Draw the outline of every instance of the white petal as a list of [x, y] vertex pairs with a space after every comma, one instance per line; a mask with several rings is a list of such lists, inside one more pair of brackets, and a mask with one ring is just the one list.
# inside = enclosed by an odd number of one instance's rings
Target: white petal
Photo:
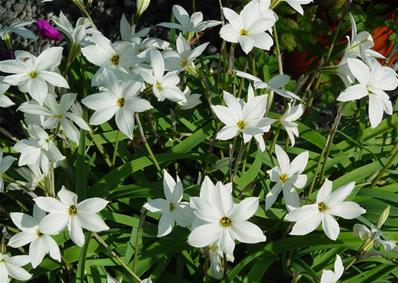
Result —
[[22, 63], [16, 60], [5, 60], [0, 62], [0, 71], [6, 73], [11, 73], [15, 74], [26, 73], [27, 69], [25, 65]]
[[240, 36], [238, 40], [243, 51], [247, 54], [253, 49], [254, 45], [254, 41], [251, 37], [247, 36]]
[[155, 50], [151, 50], [150, 55], [152, 68], [153, 68], [155, 78], [158, 79], [162, 78], [164, 73], [164, 61], [162, 55], [159, 51]]
[[221, 231], [219, 243], [221, 250], [225, 253], [229, 254], [233, 254], [233, 252], [235, 247], [235, 243], [230, 233], [230, 229], [226, 228], [222, 228]]
[[337, 100], [343, 102], [357, 100], [362, 98], [368, 95], [369, 93], [366, 87], [367, 86], [362, 84], [358, 84], [356, 85], [350, 86], [347, 88], [338, 96]]
[[267, 210], [270, 209], [275, 202], [279, 195], [282, 190], [282, 187], [279, 185], [281, 184], [275, 184], [271, 190], [271, 191], [268, 192], [265, 198], [266, 205], [265, 209]]
[[240, 35], [239, 31], [234, 28], [231, 24], [225, 24], [220, 30], [219, 34], [221, 38], [228, 42], [236, 43], [239, 41]]
[[230, 215], [230, 213], [233, 207], [232, 194], [231, 194], [221, 186], [216, 186], [216, 191], [214, 195], [214, 201], [217, 205], [224, 217]]
[[330, 270], [324, 270], [323, 269], [321, 278], [320, 283], [336, 283], [335, 276], [334, 272]]
[[95, 197], [94, 198], [90, 198], [83, 201], [78, 204], [77, 205], [78, 212], [87, 213], [92, 213], [90, 214], [96, 213], [102, 210], [106, 207], [109, 202], [101, 198]]
[[134, 125], [134, 116], [132, 112], [125, 110], [127, 109], [120, 108], [116, 113], [115, 118], [116, 124], [121, 132], [131, 139], [133, 139]]
[[46, 71], [41, 71], [38, 76], [39, 77], [43, 79], [49, 83], [54, 86], [66, 88], [69, 88], [69, 85], [65, 78], [63, 77], [59, 74], [54, 72]]
[[361, 60], [357, 59], [348, 58], [347, 61], [348, 66], [351, 72], [358, 81], [362, 84], [367, 85], [370, 78], [370, 70], [368, 66], [364, 63]]
[[112, 105], [112, 106], [102, 109], [101, 109], [97, 111], [91, 116], [90, 120], [90, 124], [95, 125], [99, 125], [103, 123], [108, 121], [114, 116], [118, 109], [118, 107]]
[[22, 213], [14, 212], [16, 213], [10, 213], [10, 216], [13, 222], [20, 230], [24, 230], [27, 228], [32, 228], [38, 224], [35, 220], [34, 218], [29, 215]]
[[5, 264], [7, 268], [8, 272], [10, 276], [11, 277], [18, 280], [25, 281], [29, 280], [29, 279], [33, 276], [24, 269], [19, 266], [12, 264], [10, 264], [6, 262]]
[[33, 241], [36, 237], [35, 233], [29, 232], [25, 232], [23, 231], [19, 233], [10, 238], [7, 245], [11, 247], [16, 248], [21, 247]]
[[281, 172], [289, 172], [290, 170], [290, 161], [288, 156], [286, 152], [280, 146], [276, 144], [275, 147], [275, 153], [277, 157], [278, 163], [281, 169]]
[[301, 153], [293, 159], [290, 165], [290, 171], [296, 173], [301, 174], [304, 170], [307, 164], [309, 156], [309, 152], [307, 151]]
[[51, 197], [38, 197], [34, 199], [34, 200], [38, 207], [45, 211], [52, 213], [63, 213], [67, 211], [68, 207], [68, 206], [56, 199]]
[[77, 245], [81, 247], [84, 245], [85, 239], [83, 231], [79, 220], [78, 217], [74, 216], [72, 216], [70, 220], [68, 228], [70, 237], [73, 242]]
[[341, 257], [338, 255], [336, 255], [336, 258], [334, 266], [335, 279], [339, 280], [338, 279], [343, 275], [344, 269], [344, 268]]
[[38, 77], [37, 78], [31, 79], [27, 82], [27, 90], [34, 100], [36, 100], [42, 106], [47, 96], [48, 90], [47, 84], [46, 81]]
[[58, 66], [61, 63], [63, 47], [52, 47], [43, 51], [37, 58], [35, 64], [36, 68], [38, 71], [51, 69]]
[[67, 190], [63, 185], [61, 189], [57, 194], [58, 198], [59, 196], [60, 201], [69, 206], [72, 205], [76, 205], [78, 196], [74, 193], [69, 190]]
[[78, 213], [77, 217], [78, 217], [81, 226], [86, 229], [93, 232], [99, 232], [104, 231], [109, 229], [109, 228], [105, 223], [104, 221], [99, 215], [95, 214]]
[[358, 217], [366, 212], [366, 210], [359, 206], [357, 203], [353, 202], [339, 202], [335, 204], [328, 211], [329, 214], [336, 216], [341, 217], [345, 219], [354, 219]]
[[237, 121], [236, 117], [234, 115], [230, 109], [230, 108], [220, 105], [215, 105], [217, 106], [212, 105], [211, 107], [214, 112], [216, 115], [224, 124], [229, 125], [235, 125]]
[[219, 207], [219, 205], [216, 201], [215, 196], [218, 193], [215, 191], [213, 197], [214, 195], [214, 201], [213, 203], [209, 203], [209, 202], [201, 198], [195, 197], [191, 197], [191, 203], [195, 203], [191, 207], [195, 207], [194, 214], [199, 218], [205, 221], [210, 222], [218, 223], [219, 220], [224, 216], [225, 216]]
[[217, 134], [216, 138], [220, 140], [228, 140], [234, 137], [238, 134], [238, 129], [235, 125], [233, 126], [224, 126]]
[[376, 95], [372, 94], [370, 95], [369, 96], [369, 100], [368, 113], [371, 125], [371, 129], [376, 127], [381, 123], [383, 116], [384, 111], [383, 102]]
[[341, 202], [347, 198], [352, 192], [355, 186], [355, 182], [351, 182], [349, 183], [344, 185], [335, 190], [325, 201], [331, 208], [335, 203]]
[[233, 238], [243, 243], [256, 243], [266, 241], [266, 238], [261, 229], [256, 225], [250, 222], [246, 221], [234, 222], [233, 220], [230, 230], [230, 232]]
[[47, 235], [46, 235], [41, 236], [45, 239], [50, 255], [53, 259], [59, 262], [61, 262], [61, 257], [60, 250], [57, 244], [53, 238]]
[[340, 230], [339, 223], [338, 225], [337, 221], [334, 219], [335, 218], [327, 213], [322, 213], [322, 226], [324, 231], [328, 238], [329, 238], [332, 240], [336, 240], [339, 234]]
[[261, 33], [250, 35], [250, 37], [254, 42], [254, 46], [260, 49], [266, 50], [270, 50], [273, 44], [273, 40], [271, 36], [267, 33], [263, 32], [264, 33]]
[[43, 218], [39, 225], [39, 229], [42, 233], [50, 235], [54, 235], [57, 234], [65, 228], [68, 223], [68, 217], [66, 214], [56, 213], [52, 213]]
[[111, 93], [107, 92], [100, 92], [102, 93], [98, 93], [90, 95], [85, 98], [81, 101], [84, 105], [93, 110], [98, 110], [110, 107], [111, 105], [115, 105], [115, 100]]
[[327, 198], [328, 200], [330, 193], [331, 195], [332, 189], [332, 183], [330, 180], [326, 179], [323, 185], [321, 187], [317, 195], [316, 201], [317, 203], [324, 202]]
[[192, 210], [187, 204], [183, 205], [180, 204], [180, 205], [175, 208], [172, 213], [174, 218], [176, 222], [179, 226], [186, 227], [192, 224], [194, 217]]
[[160, 220], [158, 226], [158, 233], [157, 237], [162, 237], [167, 235], [173, 230], [175, 223], [175, 221], [173, 217], [172, 218], [172, 214], [167, 212], [161, 215]]
[[240, 202], [239, 204], [235, 205], [233, 209], [229, 215], [229, 217], [233, 222], [236, 221], [243, 221], [248, 219], [254, 215], [259, 205], [259, 201], [258, 197], [248, 197]]
[[152, 212], [156, 212], [165, 211], [163, 212], [169, 211], [169, 208], [170, 202], [164, 199], [162, 199], [158, 198], [158, 199], [149, 200], [143, 207], [148, 210]]
[[297, 222], [295, 221], [300, 221], [312, 218], [320, 213], [319, 212], [317, 205], [318, 204], [313, 204], [311, 205], [305, 205], [301, 207], [291, 211], [285, 216], [285, 220], [292, 221]]
[[307, 176], [303, 174], [299, 174], [301, 175], [297, 175], [297, 178], [295, 182], [293, 183], [294, 187], [300, 189], [304, 187], [307, 181]]
[[109, 60], [110, 59], [110, 55], [95, 45], [91, 45], [85, 47], [81, 49], [81, 52], [88, 61], [97, 66], [102, 66], [106, 64]]
[[219, 239], [220, 229], [220, 225], [215, 223], [212, 223], [208, 224], [202, 225], [194, 229], [190, 234], [188, 238], [188, 242], [191, 246], [200, 248], [208, 246], [214, 243]]
[[48, 250], [48, 247], [46, 242], [43, 237], [38, 237], [37, 239], [30, 244], [29, 251], [29, 256], [31, 260], [32, 267], [35, 268], [41, 263]]
[[283, 190], [283, 194], [286, 206], [287, 207], [289, 211], [299, 207], [300, 205], [300, 203], [299, 196], [294, 187], [284, 187]]
[[[310, 233], [316, 229], [321, 223], [321, 217], [318, 213], [306, 219], [302, 219], [302, 220], [296, 222], [292, 230], [289, 234], [292, 235], [305, 235]], [[294, 209], [293, 212], [295, 211]]]

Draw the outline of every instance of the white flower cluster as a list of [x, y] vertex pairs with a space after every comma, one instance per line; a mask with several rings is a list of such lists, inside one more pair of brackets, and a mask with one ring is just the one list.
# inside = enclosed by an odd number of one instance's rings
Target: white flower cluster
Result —
[[[52, 20], [66, 36], [71, 45], [65, 64], [69, 68], [79, 51], [89, 63], [98, 67], [91, 80], [91, 86], [95, 91], [82, 97], [65, 91], [74, 86], [60, 70], [64, 51], [62, 47], [48, 47], [37, 57], [25, 51], [15, 51], [15, 59], [0, 61], [0, 71], [7, 74], [0, 81], [0, 107], [9, 107], [15, 104], [6, 94], [10, 86], [16, 86], [26, 99], [17, 109], [25, 114], [24, 127], [28, 137], [18, 141], [12, 149], [19, 154], [17, 173], [26, 181], [13, 180], [6, 173], [16, 159], [0, 152], [0, 191], [22, 189], [34, 198], [33, 216], [17, 212], [11, 213], [10, 217], [20, 232], [13, 235], [8, 242], [8, 247], [19, 248], [29, 244], [29, 256], [11, 256], [0, 252], [0, 282], [8, 282], [10, 277], [19, 280], [27, 280], [32, 276], [21, 267], [29, 263], [36, 269], [47, 254], [56, 261], [61, 261], [61, 251], [53, 237], [66, 229], [71, 240], [81, 248], [85, 242], [83, 228], [94, 233], [110, 229], [98, 214], [109, 202], [97, 197], [86, 199], [78, 203], [76, 194], [62, 186], [55, 197], [54, 169], [66, 162], [66, 148], [75, 148], [79, 145], [81, 132], [96, 130], [89, 126], [100, 126], [114, 118], [117, 129], [131, 140], [134, 136], [136, 114], [154, 109], [151, 101], [174, 103], [181, 109], [192, 109], [201, 103], [200, 94], [192, 93], [181, 76], [186, 73], [198, 77], [196, 61], [207, 48], [208, 43], [192, 46], [192, 35], [223, 23], [216, 21], [204, 21], [200, 11], [190, 15], [181, 6], [175, 5], [172, 12], [178, 23], [161, 23], [160, 26], [179, 30], [174, 50], [169, 42], [148, 36], [149, 28], [139, 31], [123, 16], [120, 22], [121, 39], [112, 43], [85, 18], [80, 18], [74, 27], [62, 12]], [[205, 249], [210, 261], [212, 277], [223, 278], [225, 260], [232, 262], [236, 242], [253, 244], [267, 241], [261, 226], [248, 221], [259, 209], [259, 197], [249, 197], [235, 203], [232, 183], [213, 182], [206, 175], [201, 185], [199, 196], [184, 196], [182, 181], [163, 170], [163, 190], [165, 198], [149, 199], [143, 207], [152, 213], [160, 213], [157, 237], [169, 235], [176, 225], [189, 229], [188, 243], [193, 247]], [[299, 193], [307, 184], [306, 168], [311, 154], [304, 150], [290, 162], [287, 141], [285, 149], [274, 143], [277, 164], [266, 172], [274, 185], [265, 196], [265, 209], [270, 210], [282, 192], [287, 211], [284, 220], [294, 222], [290, 235], [307, 235], [321, 226], [328, 239], [337, 240], [341, 228], [336, 218], [354, 219], [367, 212], [355, 202], [346, 200], [354, 190], [355, 181], [332, 190], [332, 181], [326, 180], [317, 193], [315, 203], [309, 205]], [[237, 76], [250, 81], [245, 100], [223, 90], [224, 105], [210, 105], [211, 110], [224, 125], [216, 135], [216, 139], [224, 141], [242, 136], [245, 145], [254, 138], [261, 153], [267, 149], [264, 136], [273, 126], [285, 130], [292, 147], [299, 136], [299, 119], [304, 113], [304, 103], [298, 95], [284, 89], [290, 78], [285, 75], [277, 75], [266, 82], [246, 72], [236, 71]], [[343, 102], [369, 97], [369, 118], [372, 129], [381, 123], [383, 113], [392, 114], [392, 104], [386, 92], [398, 87], [398, 76], [391, 68], [383, 66], [375, 59], [382, 56], [371, 49], [374, 43], [368, 33], [357, 33], [355, 22], [352, 18], [352, 34], [344, 55], [338, 66], [339, 74], [348, 87], [336, 99]], [[278, 18], [267, 0], [252, 0], [238, 13], [228, 8], [221, 9], [227, 22], [222, 26], [219, 35], [224, 40], [239, 45], [246, 54], [255, 49], [270, 50], [274, 43], [272, 30]], [[393, 250], [395, 243], [383, 240], [379, 231], [365, 226], [356, 226], [355, 231], [363, 241], [370, 238], [387, 250]], [[324, 269], [321, 282], [336, 282], [342, 275], [344, 269], [341, 258], [337, 256], [334, 271]], [[269, 115], [275, 93], [287, 101], [283, 115]], [[285, 0], [296, 12], [303, 13], [302, 5], [312, 0]], [[30, 36], [24, 25], [5, 31]], [[139, 16], [150, 2], [141, 2]], [[83, 113], [92, 110], [88, 124]], [[36, 195], [36, 187], [44, 190], [43, 196]], [[118, 282], [109, 275], [108, 282]], [[9, 185], [5, 189], [3, 178]]]

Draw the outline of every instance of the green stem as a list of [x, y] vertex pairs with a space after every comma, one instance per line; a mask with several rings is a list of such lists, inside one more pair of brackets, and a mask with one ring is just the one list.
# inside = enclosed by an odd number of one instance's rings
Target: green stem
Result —
[[129, 268], [124, 262], [116, 253], [116, 252], [112, 250], [109, 246], [97, 233], [93, 232], [93, 235], [94, 237], [97, 241], [100, 244], [105, 248], [106, 248], [109, 253], [113, 256], [114, 260], [124, 268], [137, 282], [141, 282], [141, 280], [138, 275], [134, 273], [134, 271]]
[[152, 161], [159, 172], [162, 176], [162, 170], [154, 154], [149, 145], [145, 136], [143, 128], [138, 113], [135, 113], [135, 115], [139, 129], [140, 134], [146, 148], [146, 149], [150, 156], [152, 160]]
[[273, 29], [275, 44], [275, 51], [277, 56], [278, 62], [279, 74], [282, 75], [284, 74], [283, 69], [282, 55], [281, 54], [279, 42], [278, 35], [276, 27], [274, 24]]
[[116, 136], [116, 140], [113, 154], [112, 161], [112, 166], [115, 166], [117, 153], [118, 149], [119, 142], [120, 130], [117, 130]]
[[147, 211], [143, 208], [141, 212], [141, 214], [139, 224], [137, 228], [137, 233], [135, 241], [134, 251], [134, 255], [133, 260], [132, 267], [133, 273], [135, 270], [136, 264], [138, 256], [138, 243], [140, 235], [140, 232], [142, 228], [143, 224], [145, 221], [146, 213]]
[[89, 134], [92, 140], [96, 146], [98, 150], [102, 155], [103, 156], [106, 163], [107, 163], [108, 167], [112, 167], [112, 163], [110, 158], [108, 154], [105, 150], [103, 146], [100, 144], [96, 142], [94, 135], [92, 131], [89, 131]]

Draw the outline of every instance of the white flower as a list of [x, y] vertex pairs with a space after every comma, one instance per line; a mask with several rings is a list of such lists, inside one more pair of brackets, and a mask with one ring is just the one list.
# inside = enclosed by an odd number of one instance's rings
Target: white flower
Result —
[[49, 92], [43, 106], [33, 101], [25, 102], [17, 109], [25, 113], [36, 115], [45, 116], [44, 123], [41, 125], [46, 129], [55, 129], [58, 127], [60, 127], [68, 138], [77, 144], [79, 144], [80, 134], [79, 130], [75, 127], [73, 123], [75, 123], [81, 128], [85, 130], [90, 131], [89, 127], [79, 114], [71, 112], [70, 113], [70, 109], [74, 103], [76, 98], [77, 94], [73, 93], [67, 93], [62, 95], [61, 98], [60, 103], [58, 103], [53, 95]]
[[134, 42], [134, 40], [145, 36], [149, 33], [150, 29], [149, 27], [145, 28], [138, 32], [135, 31], [136, 27], [136, 25], [132, 24], [130, 24], [124, 14], [123, 14], [120, 21], [120, 32], [121, 38], [123, 41], [130, 42]]
[[70, 41], [75, 44], [80, 44], [83, 40], [86, 35], [86, 31], [92, 26], [92, 23], [86, 18], [79, 18], [76, 23], [75, 27], [73, 27], [69, 20], [67, 18], [63, 13], [62, 10], [59, 15], [59, 17], [54, 16], [51, 18], [57, 27], [61, 30], [63, 34], [65, 34]]
[[29, 140], [24, 139], [15, 144], [14, 149], [21, 154], [18, 165], [20, 166], [27, 165], [31, 165], [38, 164], [45, 175], [48, 173], [49, 165], [50, 161], [55, 162], [63, 160], [65, 158], [58, 149], [47, 133], [43, 129], [36, 125], [29, 125], [28, 128], [28, 132], [30, 136]]
[[28, 165], [28, 167], [21, 167], [16, 169], [16, 172], [26, 180], [24, 181], [18, 181], [11, 183], [7, 186], [7, 190], [20, 190], [24, 188], [28, 190], [29, 191], [33, 191], [38, 187], [43, 188], [41, 189], [45, 190], [45, 180], [46, 176], [42, 173], [38, 164], [31, 164], [33, 165]]
[[212, 105], [212, 108], [216, 115], [225, 125], [217, 134], [217, 139], [224, 140], [228, 140], [236, 136], [241, 133], [243, 134], [243, 139], [245, 143], [251, 140], [251, 138], [259, 134], [266, 132], [270, 129], [270, 125], [275, 121], [269, 118], [265, 118], [264, 116], [267, 104], [267, 95], [254, 96], [253, 88], [249, 87], [248, 94], [249, 98], [247, 103], [242, 102], [229, 93], [224, 90], [224, 100], [227, 106], [217, 105], [216, 106]]
[[267, 82], [265, 82], [260, 79], [259, 78], [247, 73], [240, 71], [236, 71], [236, 75], [247, 79], [253, 81], [253, 85], [255, 89], [264, 89], [273, 91], [278, 94], [285, 98], [301, 100], [297, 95], [292, 92], [282, 89], [289, 81], [289, 76], [285, 75], [277, 75], [272, 78]]
[[343, 274], [344, 270], [344, 267], [342, 263], [341, 257], [338, 255], [336, 255], [336, 259], [334, 265], [334, 271], [330, 270], [323, 270], [322, 275], [320, 282], [321, 283], [335, 283], [340, 279]]
[[97, 213], [106, 207], [109, 202], [101, 198], [90, 198], [78, 203], [76, 194], [68, 190], [63, 186], [61, 190], [57, 193], [59, 200], [52, 197], [39, 197], [34, 199], [34, 200], [38, 207], [47, 212], [50, 213], [42, 219], [39, 225], [39, 229], [44, 233], [50, 235], [54, 235], [58, 233], [67, 226], [71, 240], [76, 244], [81, 247], [84, 245], [85, 240], [82, 228], [86, 229], [93, 232], [98, 232], [110, 229], [109, 228]]
[[322, 223], [322, 227], [327, 237], [332, 240], [336, 240], [340, 231], [339, 225], [333, 216], [341, 217], [345, 219], [355, 219], [367, 211], [357, 204], [357, 203], [349, 201], [344, 201], [351, 193], [355, 186], [355, 182], [351, 182], [343, 186], [332, 192], [332, 182], [327, 179], [318, 192], [315, 204], [305, 205], [290, 212], [286, 215], [285, 219], [289, 221], [296, 222], [290, 234], [293, 235], [305, 235], [313, 231]]
[[11, 282], [10, 278], [14, 278], [14, 279], [22, 281], [27, 281], [33, 276], [21, 267], [27, 265], [30, 261], [29, 256], [23, 255], [10, 257], [10, 256], [6, 254], [0, 253], [0, 282], [4, 283]]
[[3, 174], [9, 169], [12, 164], [12, 163], [17, 159], [11, 156], [3, 156], [3, 153], [0, 149], [0, 192], [4, 192], [4, 187]]
[[19, 35], [27, 39], [36, 40], [38, 37], [30, 30], [25, 27], [35, 22], [31, 20], [29, 21], [18, 21], [14, 23], [13, 23], [9, 26], [5, 26], [0, 29], [0, 37], [4, 40], [5, 40], [8, 33], [14, 33]]
[[10, 86], [9, 84], [6, 84], [2, 82], [4, 78], [5, 77], [0, 77], [0, 107], [5, 108], [15, 105], [15, 103], [9, 98], [5, 95]]
[[188, 238], [188, 243], [192, 246], [200, 248], [208, 246], [217, 242], [223, 252], [232, 255], [235, 247], [235, 240], [245, 243], [256, 243], [265, 241], [266, 238], [260, 228], [247, 220], [255, 213], [259, 205], [259, 201], [257, 197], [251, 197], [247, 198], [238, 204], [233, 203], [231, 192], [219, 182], [218, 182], [211, 196], [205, 197], [191, 197], [191, 206], [194, 210], [194, 214], [201, 222], [190, 234]]
[[163, 22], [157, 25], [173, 29], [178, 29], [185, 33], [188, 32], [200, 32], [210, 27], [214, 27], [222, 23], [221, 22], [212, 20], [207, 21], [203, 21], [203, 14], [200, 12], [195, 12], [190, 16], [184, 8], [178, 5], [173, 5], [172, 12], [174, 16], [179, 23], [169, 23]]
[[[107, 68], [116, 69], [127, 72], [131, 64], [133, 59], [131, 45], [126, 42], [117, 42], [113, 43], [107, 38], [100, 34], [95, 34], [91, 37], [94, 44], [85, 47], [81, 49], [82, 54], [85, 56], [88, 61], [97, 66], [102, 67], [97, 71], [96, 76], [101, 75], [102, 68], [107, 67]], [[95, 77], [92, 79], [95, 80]]]
[[229, 22], [229, 23], [223, 26], [220, 31], [220, 37], [229, 42], [237, 43], [239, 42], [243, 51], [247, 54], [255, 47], [260, 49], [269, 50], [273, 44], [273, 39], [266, 31], [271, 29], [276, 21], [276, 17], [272, 12], [266, 15], [262, 14], [258, 1], [253, 0], [246, 5], [245, 6], [239, 15], [234, 11], [228, 8], [223, 8], [223, 13], [225, 17]]
[[165, 71], [164, 60], [161, 53], [157, 50], [151, 50], [150, 53], [151, 65], [154, 73], [146, 72], [142, 72], [141, 76], [148, 84], [152, 85], [152, 89], [155, 96], [157, 97], [158, 101], [162, 101], [166, 99], [176, 102], [182, 101], [186, 99], [182, 92], [177, 86], [180, 80], [176, 72], [170, 72], [165, 75], [164, 74]]
[[195, 107], [201, 103], [201, 102], [200, 98], [201, 94], [191, 94], [191, 90], [187, 87], [186, 87], [183, 93], [184, 97], [185, 95], [185, 100], [183, 100], [177, 103], [180, 105], [180, 108], [185, 110], [194, 108]]
[[302, 15], [304, 14], [304, 11], [301, 5], [305, 5], [310, 3], [314, 1], [312, 0], [282, 0], [288, 3], [292, 8]]
[[82, 103], [89, 108], [95, 110], [95, 112], [90, 119], [90, 124], [99, 125], [109, 120], [114, 116], [115, 116], [116, 125], [118, 126], [119, 130], [131, 139], [133, 138], [134, 124], [134, 113], [141, 112], [151, 109], [152, 105], [146, 100], [139, 97], [139, 93], [142, 87], [142, 83], [136, 81], [120, 82], [112, 70], [104, 69], [103, 75], [104, 79], [104, 84], [107, 90], [100, 93], [92, 94], [82, 100]]
[[14, 248], [17, 248], [29, 244], [29, 255], [33, 268], [36, 268], [42, 262], [45, 255], [49, 253], [52, 259], [61, 262], [61, 254], [58, 245], [52, 237], [42, 232], [39, 228], [39, 223], [47, 214], [35, 205], [34, 204], [33, 213], [33, 217], [23, 213], [10, 213], [11, 219], [21, 232], [15, 235], [9, 240], [8, 245]]
[[298, 105], [292, 107], [291, 102], [290, 104], [289, 102], [287, 111], [278, 119], [282, 126], [286, 131], [287, 133], [292, 146], [294, 146], [295, 142], [295, 136], [297, 137], [299, 136], [298, 125], [295, 121], [299, 119], [303, 114], [304, 112], [304, 108], [302, 104], [298, 104]]
[[188, 68], [195, 68], [194, 64], [194, 60], [201, 55], [206, 48], [209, 43], [205, 43], [200, 45], [192, 50], [188, 41], [184, 38], [181, 33], [177, 38], [176, 42], [176, 46], [177, 52], [173, 51], [166, 51], [164, 54], [164, 58], [166, 69], [173, 71], [180, 71], [185, 70]]
[[193, 219], [192, 211], [187, 202], [181, 201], [183, 196], [183, 189], [181, 181], [177, 175], [176, 181], [170, 176], [166, 170], [163, 170], [164, 173], [163, 184], [165, 199], [159, 198], [148, 201], [143, 207], [152, 212], [160, 212], [161, 214], [158, 227], [158, 237], [162, 237], [169, 234], [176, 224], [185, 227], [191, 224]]
[[396, 245], [395, 241], [389, 240], [385, 240], [381, 238], [382, 234], [381, 230], [371, 226], [370, 230], [367, 226], [360, 224], [355, 224], [353, 228], [353, 233], [363, 241], [372, 240], [373, 244], [376, 248], [382, 246], [385, 250], [386, 251], [392, 251], [395, 249]]
[[271, 190], [266, 196], [266, 210], [270, 209], [282, 190], [286, 206], [289, 211], [300, 206], [299, 194], [295, 191], [304, 187], [307, 180], [307, 176], [301, 172], [303, 172], [307, 164], [309, 155], [308, 151], [300, 153], [291, 163], [287, 154], [277, 143], [275, 146], [275, 151], [279, 166], [276, 166], [267, 172], [270, 177], [271, 181], [276, 183]]
[[0, 62], [0, 71], [7, 73], [13, 73], [14, 75], [6, 76], [3, 81], [8, 84], [20, 87], [24, 89], [37, 101], [42, 105], [48, 93], [48, 87], [47, 83], [53, 86], [69, 88], [67, 81], [59, 74], [53, 71], [57, 67], [60, 65], [62, 57], [62, 47], [52, 47], [45, 50], [37, 57], [25, 51], [18, 53], [25, 56], [16, 56], [16, 60], [6, 60]]
[[358, 59], [347, 58], [347, 63], [350, 70], [354, 77], [358, 80], [359, 84], [354, 85], [349, 87], [338, 96], [337, 100], [343, 102], [361, 99], [368, 95], [369, 99], [368, 113], [370, 121], [371, 127], [374, 128], [378, 126], [382, 120], [384, 111], [391, 116], [393, 111], [392, 104], [388, 96], [384, 91], [390, 91], [396, 89], [398, 86], [398, 80], [397, 75], [392, 68], [380, 65], [375, 59], [370, 62], [370, 67]]

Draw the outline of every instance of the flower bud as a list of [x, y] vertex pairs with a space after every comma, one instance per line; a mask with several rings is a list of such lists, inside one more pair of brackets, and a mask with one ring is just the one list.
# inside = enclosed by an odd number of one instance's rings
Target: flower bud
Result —
[[137, 0], [136, 12], [136, 16], [140, 17], [148, 7], [150, 3], [150, 0]]

